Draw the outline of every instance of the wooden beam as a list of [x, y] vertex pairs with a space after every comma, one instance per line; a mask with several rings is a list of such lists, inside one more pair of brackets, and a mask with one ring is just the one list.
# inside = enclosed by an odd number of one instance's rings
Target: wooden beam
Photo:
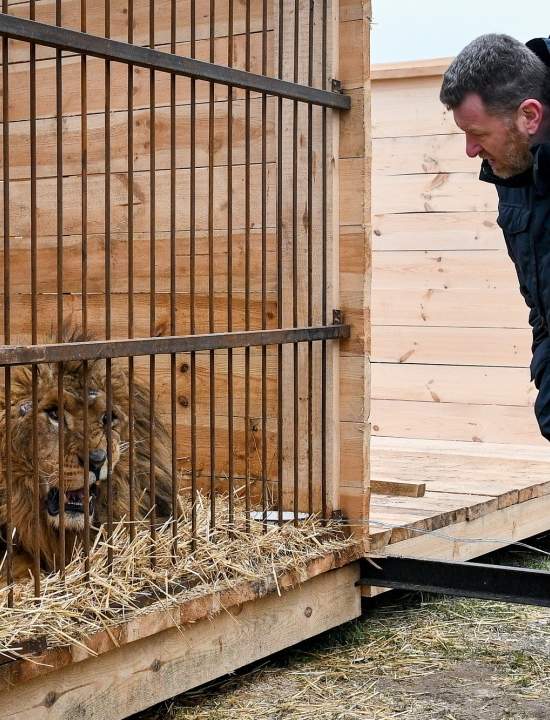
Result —
[[[535, 499], [493, 512], [473, 520], [462, 521], [448, 526], [432, 533], [419, 533], [408, 539], [387, 546], [388, 531], [378, 527], [372, 526], [371, 543], [371, 550], [389, 555], [447, 560], [466, 561], [507, 546], [515, 542], [548, 530], [550, 523], [550, 495]], [[363, 597], [373, 597], [387, 590], [380, 588], [363, 588]]]
[[391, 495], [409, 497], [424, 497], [426, 489], [426, 484], [422, 482], [382, 479], [371, 478], [370, 488], [372, 493], [380, 495]]
[[386, 63], [380, 63], [373, 65], [371, 77], [373, 81], [417, 77], [428, 77], [439, 76], [443, 74], [449, 66], [453, 59], [452, 57], [431, 59]]
[[170, 697], [207, 682], [359, 616], [361, 612], [360, 590], [354, 586], [359, 576], [358, 562], [337, 570], [323, 574], [280, 596], [274, 594], [253, 602], [247, 602], [229, 611], [184, 627], [174, 627], [99, 656], [21, 684], [3, 693], [3, 717], [8, 720], [59, 718], [75, 718], [84, 712], [88, 720], [119, 720]]

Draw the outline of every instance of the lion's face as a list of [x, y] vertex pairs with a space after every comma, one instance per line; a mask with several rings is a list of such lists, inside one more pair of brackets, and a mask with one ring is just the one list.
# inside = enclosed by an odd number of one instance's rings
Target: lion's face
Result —
[[[113, 392], [112, 411], [109, 419], [107, 408], [106, 379], [102, 363], [96, 362], [89, 369], [87, 398], [84, 397], [84, 378], [82, 365], [78, 363], [66, 364], [63, 379], [63, 422], [58, 397], [58, 370], [56, 365], [39, 365], [37, 388], [38, 471], [40, 486], [40, 509], [50, 526], [58, 528], [60, 504], [64, 503], [66, 529], [80, 533], [84, 528], [85, 449], [84, 445], [85, 411], [87, 406], [87, 423], [89, 478], [89, 510], [91, 523], [94, 516], [96, 499], [106, 482], [108, 470], [108, 430], [111, 425], [111, 440], [112, 470], [119, 463], [121, 456], [127, 449], [127, 417], [121, 402], [120, 392]], [[32, 374], [27, 367], [13, 369], [11, 414], [12, 422], [12, 456], [27, 467], [23, 482], [26, 487], [17, 489], [31, 496], [33, 480], [33, 441]], [[64, 499], [59, 496], [59, 448], [61, 427], [64, 436], [63, 471], [65, 490]]]

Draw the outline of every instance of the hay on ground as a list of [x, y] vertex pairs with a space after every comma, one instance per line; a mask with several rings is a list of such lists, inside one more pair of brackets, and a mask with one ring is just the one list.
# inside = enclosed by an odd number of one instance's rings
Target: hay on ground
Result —
[[113, 550], [113, 566], [109, 573], [105, 528], [98, 534], [91, 550], [89, 562], [89, 577], [86, 581], [85, 559], [80, 548], [67, 566], [64, 579], [57, 572], [43, 577], [40, 598], [34, 598], [34, 584], [31, 577], [13, 584], [14, 607], [8, 607], [9, 587], [0, 589], [0, 655], [26, 656], [25, 645], [39, 637], [47, 649], [81, 642], [86, 637], [153, 610], [234, 587], [244, 581], [265, 580], [291, 572], [299, 575], [312, 560], [350, 547], [355, 541], [347, 536], [341, 523], [323, 522], [316, 516], [307, 517], [296, 526], [291, 522], [280, 526], [250, 520], [247, 533], [244, 510], [239, 499], [235, 501], [235, 516], [240, 521], [229, 524], [228, 496], [216, 496], [215, 528], [211, 528], [209, 499], [200, 495], [197, 502], [197, 538], [193, 548], [191, 540], [191, 508], [189, 502], [177, 525], [177, 541], [174, 542], [173, 523], [169, 521], [157, 529], [155, 544], [151, 542], [150, 527], [148, 520], [136, 524], [134, 540], [130, 540], [127, 524], [121, 523], [115, 526], [110, 543]]

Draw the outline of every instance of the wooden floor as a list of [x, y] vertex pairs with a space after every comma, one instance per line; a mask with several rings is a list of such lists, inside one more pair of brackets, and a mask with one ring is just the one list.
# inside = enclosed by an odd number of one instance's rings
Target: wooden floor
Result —
[[[378, 554], [463, 560], [474, 558], [511, 543], [550, 529], [550, 448], [533, 446], [373, 437], [371, 448], [371, 470], [374, 489], [371, 499], [370, 527], [371, 551]], [[384, 489], [392, 487], [394, 492], [403, 492], [409, 495], [383, 494]]]

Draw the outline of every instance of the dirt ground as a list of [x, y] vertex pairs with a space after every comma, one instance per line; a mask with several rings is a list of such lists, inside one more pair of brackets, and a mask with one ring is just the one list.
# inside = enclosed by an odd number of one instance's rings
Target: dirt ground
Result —
[[[417, 594], [400, 595], [388, 593], [366, 608], [360, 619], [207, 686], [187, 693], [137, 716], [133, 720], [256, 720], [260, 718], [268, 720], [334, 720], [338, 719], [407, 720], [550, 720], [550, 609], [464, 599], [439, 598]], [[550, 556], [508, 549], [483, 561], [534, 567], [550, 570]], [[542, 550], [550, 551], [550, 536], [533, 540]]]

